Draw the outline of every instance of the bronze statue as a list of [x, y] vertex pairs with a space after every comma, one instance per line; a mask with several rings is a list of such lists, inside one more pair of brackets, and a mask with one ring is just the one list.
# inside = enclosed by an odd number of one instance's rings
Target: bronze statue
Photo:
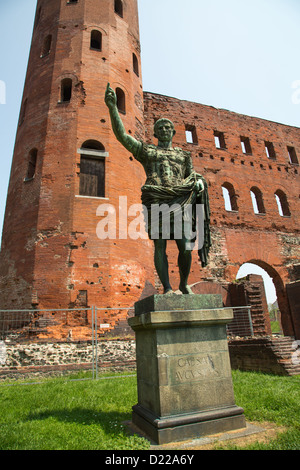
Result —
[[[172, 148], [172, 142], [175, 132], [173, 123], [167, 119], [159, 119], [154, 125], [154, 135], [158, 140], [158, 146], [139, 141], [127, 134], [117, 108], [117, 100], [115, 92], [108, 83], [105, 96], [105, 102], [109, 109], [113, 131], [119, 142], [143, 165], [147, 178], [142, 190], [142, 202], [148, 211], [148, 237], [154, 241], [154, 261], [156, 270], [164, 289], [165, 294], [173, 292], [169, 279], [168, 259], [166, 253], [167, 239], [175, 239], [179, 251], [178, 260], [180, 279], [179, 289], [184, 294], [194, 294], [188, 284], [188, 279], [192, 262], [191, 244], [193, 240], [186, 235], [186, 231], [181, 230], [181, 235], [176, 234], [176, 210], [180, 209], [180, 216], [185, 218], [185, 223], [190, 223], [191, 233], [195, 233], [196, 223], [195, 210], [196, 204], [204, 204], [204, 242], [198, 253], [203, 267], [207, 266], [207, 258], [211, 244], [209, 224], [210, 215], [207, 184], [203, 177], [194, 171], [190, 152], [184, 151], [180, 148]], [[167, 204], [170, 208], [175, 207], [174, 212], [170, 212], [170, 228], [168, 237], [163, 237], [163, 230], [162, 217], [160, 216], [156, 233], [151, 226], [149, 214], [153, 211], [153, 207], [162, 204]], [[193, 208], [192, 213], [187, 215], [183, 209], [188, 206]]]

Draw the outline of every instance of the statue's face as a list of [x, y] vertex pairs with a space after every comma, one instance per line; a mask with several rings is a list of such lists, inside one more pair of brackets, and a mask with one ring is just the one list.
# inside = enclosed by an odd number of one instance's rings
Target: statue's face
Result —
[[168, 142], [172, 141], [174, 134], [174, 127], [171, 122], [167, 121], [161, 121], [156, 125], [155, 130], [155, 135], [161, 143], [162, 142]]

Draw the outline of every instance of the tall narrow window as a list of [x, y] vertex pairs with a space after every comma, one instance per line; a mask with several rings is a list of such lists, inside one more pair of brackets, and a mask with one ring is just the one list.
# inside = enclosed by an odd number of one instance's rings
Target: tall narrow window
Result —
[[299, 164], [296, 152], [294, 147], [289, 147], [288, 145], [287, 150], [288, 148], [289, 159], [291, 164]]
[[244, 137], [242, 136], [240, 137], [242, 150], [244, 154], [247, 154], [251, 155], [252, 154], [252, 150], [250, 142], [250, 139], [248, 137]]
[[133, 52], [133, 70], [135, 74], [139, 77], [139, 65], [137, 57]]
[[227, 182], [222, 185], [222, 189], [225, 206], [226, 211], [238, 211], [237, 198], [233, 185]]
[[114, 5], [114, 9], [116, 14], [117, 13], [122, 19], [123, 17], [123, 4], [121, 0], [115, 0]]
[[253, 209], [255, 214], [265, 214], [265, 210], [262, 193], [259, 188], [255, 187], [252, 187], [250, 191], [253, 207]]
[[49, 35], [45, 38], [43, 45], [41, 53], [41, 58], [49, 54], [51, 49], [52, 37], [53, 36]]
[[280, 216], [287, 216], [287, 217], [291, 215], [290, 211], [289, 206], [286, 195], [283, 191], [279, 190], [278, 189], [275, 193], [275, 197], [278, 207], [278, 209]]
[[186, 125], [185, 128], [186, 138], [186, 142], [189, 143], [196, 144], [198, 143], [197, 134], [195, 126], [191, 125]]
[[124, 91], [120, 88], [117, 88], [116, 90], [117, 102], [117, 106], [119, 111], [124, 114], [126, 113], [126, 102], [125, 95]]
[[269, 159], [276, 159], [276, 154], [273, 143], [271, 142], [265, 141], [265, 147], [266, 153]]
[[216, 148], [221, 149], [226, 149], [225, 137], [223, 132], [215, 131], [214, 130], [214, 135]]
[[102, 34], [100, 31], [94, 30], [91, 33], [90, 49], [101, 51], [102, 49]]
[[83, 196], [98, 197], [105, 197], [105, 151], [104, 147], [100, 142], [89, 140], [84, 143], [81, 148], [80, 175], [80, 181], [79, 194]]
[[61, 85], [61, 102], [68, 102], [71, 100], [72, 94], [72, 79], [66, 78], [62, 80]]
[[24, 181], [28, 181], [33, 179], [35, 175], [36, 170], [37, 156], [38, 150], [35, 148], [30, 151], [28, 161], [28, 165], [27, 174], [24, 180]]

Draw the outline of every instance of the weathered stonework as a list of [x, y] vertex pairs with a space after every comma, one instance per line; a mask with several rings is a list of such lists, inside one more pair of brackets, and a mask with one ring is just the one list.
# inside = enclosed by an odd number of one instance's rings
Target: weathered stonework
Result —
[[[30, 378], [48, 374], [55, 374], [77, 370], [92, 370], [96, 355], [96, 350], [91, 341], [85, 342], [30, 343], [22, 344], [12, 343], [5, 341], [5, 361], [1, 362], [0, 367], [0, 379], [24, 377]], [[97, 349], [98, 370], [102, 371], [106, 369], [111, 370], [135, 370], [135, 340], [121, 340], [99, 341]]]

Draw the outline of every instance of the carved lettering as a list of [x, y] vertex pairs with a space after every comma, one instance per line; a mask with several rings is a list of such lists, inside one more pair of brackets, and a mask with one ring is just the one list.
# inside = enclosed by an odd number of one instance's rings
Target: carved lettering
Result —
[[205, 356], [199, 357], [194, 356], [184, 357], [179, 358], [174, 365], [174, 369], [175, 374], [173, 375], [176, 383], [190, 382], [213, 376], [219, 376], [220, 374], [215, 365], [213, 358], [209, 355]]

